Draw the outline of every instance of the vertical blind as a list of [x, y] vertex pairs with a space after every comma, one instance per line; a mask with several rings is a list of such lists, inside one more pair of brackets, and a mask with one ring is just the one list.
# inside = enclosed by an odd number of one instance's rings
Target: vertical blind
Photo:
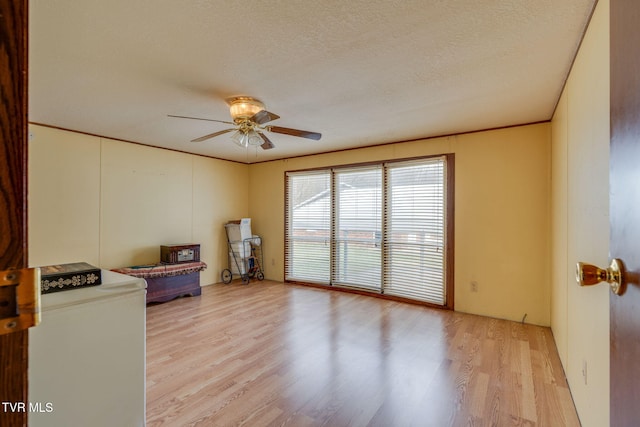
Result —
[[288, 172], [286, 185], [285, 278], [290, 280], [360, 288], [376, 292], [418, 300], [440, 305], [446, 305], [445, 269], [446, 265], [446, 159], [441, 157], [346, 168], [340, 168], [303, 172]]

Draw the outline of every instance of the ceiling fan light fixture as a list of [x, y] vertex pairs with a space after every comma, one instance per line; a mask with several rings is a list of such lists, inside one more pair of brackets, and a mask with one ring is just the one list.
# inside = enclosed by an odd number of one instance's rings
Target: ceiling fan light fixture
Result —
[[270, 132], [315, 140], [322, 138], [320, 133], [269, 125], [264, 125], [281, 117], [266, 110], [264, 104], [260, 101], [254, 98], [246, 96], [238, 96], [240, 97], [228, 98], [226, 101], [230, 108], [230, 114], [233, 118], [233, 122], [213, 119], [207, 119], [195, 117], [169, 115], [169, 117], [193, 119], [198, 120], [204, 120], [228, 124], [234, 126], [192, 140], [192, 142], [201, 142], [227, 133], [232, 132], [231, 141], [242, 148], [248, 148], [249, 146], [260, 147], [265, 150], [274, 148], [274, 145], [264, 132]]
[[247, 132], [247, 140], [249, 145], [258, 146], [263, 144], [264, 142], [262, 139], [254, 129], [252, 129]]
[[248, 119], [252, 117], [260, 111], [265, 109], [264, 104], [260, 101], [253, 98], [247, 97], [239, 97], [232, 100], [230, 104], [230, 113], [234, 121]]
[[236, 144], [244, 148], [248, 147], [248, 143], [249, 139], [246, 133], [243, 132], [239, 130], [238, 130], [231, 136], [231, 140]]

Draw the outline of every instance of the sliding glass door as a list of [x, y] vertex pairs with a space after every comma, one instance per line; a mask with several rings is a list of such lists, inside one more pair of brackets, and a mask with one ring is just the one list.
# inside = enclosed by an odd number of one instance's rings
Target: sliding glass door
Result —
[[445, 299], [444, 273], [445, 269], [445, 189], [444, 170], [445, 164], [441, 158], [429, 161], [425, 161], [389, 164], [386, 168], [385, 239], [384, 270], [385, 274], [384, 293], [444, 305]]
[[330, 170], [287, 174], [285, 247], [286, 257], [285, 276], [287, 280], [299, 281], [326, 284], [330, 281], [331, 201]]
[[342, 169], [334, 171], [334, 200], [333, 267], [332, 284], [370, 289], [380, 291], [382, 286], [381, 275], [382, 199], [382, 168], [379, 166], [370, 168]]
[[447, 261], [447, 164], [445, 156], [415, 160], [389, 162], [379, 164], [287, 173], [285, 256], [285, 280], [318, 283], [343, 287], [355, 288], [442, 305], [447, 305], [446, 281]]

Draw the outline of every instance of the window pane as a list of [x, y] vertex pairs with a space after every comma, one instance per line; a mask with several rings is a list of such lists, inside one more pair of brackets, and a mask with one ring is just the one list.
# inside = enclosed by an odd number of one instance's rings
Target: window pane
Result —
[[382, 204], [381, 193], [382, 171], [381, 167], [335, 171], [334, 179], [335, 205], [334, 260], [333, 283], [335, 284], [381, 290], [381, 256]]
[[287, 173], [287, 193], [286, 202], [287, 208], [285, 245], [286, 257], [285, 276], [287, 280], [295, 280], [328, 284], [330, 276], [330, 244], [331, 204], [330, 175], [329, 171], [308, 173]]
[[445, 220], [444, 185], [444, 159], [431, 159], [422, 161], [391, 164], [387, 166], [387, 183], [385, 247], [385, 293], [426, 301], [442, 305], [446, 303], [444, 270]]
[[285, 279], [358, 288], [442, 305], [446, 305], [446, 234], [446, 159], [442, 157], [358, 167], [328, 169], [320, 171], [287, 173], [285, 254]]

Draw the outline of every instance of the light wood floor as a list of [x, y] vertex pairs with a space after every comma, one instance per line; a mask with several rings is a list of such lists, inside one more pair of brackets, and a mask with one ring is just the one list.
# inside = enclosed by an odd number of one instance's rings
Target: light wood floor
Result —
[[265, 281], [204, 287], [201, 297], [179, 299], [147, 308], [147, 426], [386, 426], [580, 426], [551, 334], [550, 329], [350, 294]]

